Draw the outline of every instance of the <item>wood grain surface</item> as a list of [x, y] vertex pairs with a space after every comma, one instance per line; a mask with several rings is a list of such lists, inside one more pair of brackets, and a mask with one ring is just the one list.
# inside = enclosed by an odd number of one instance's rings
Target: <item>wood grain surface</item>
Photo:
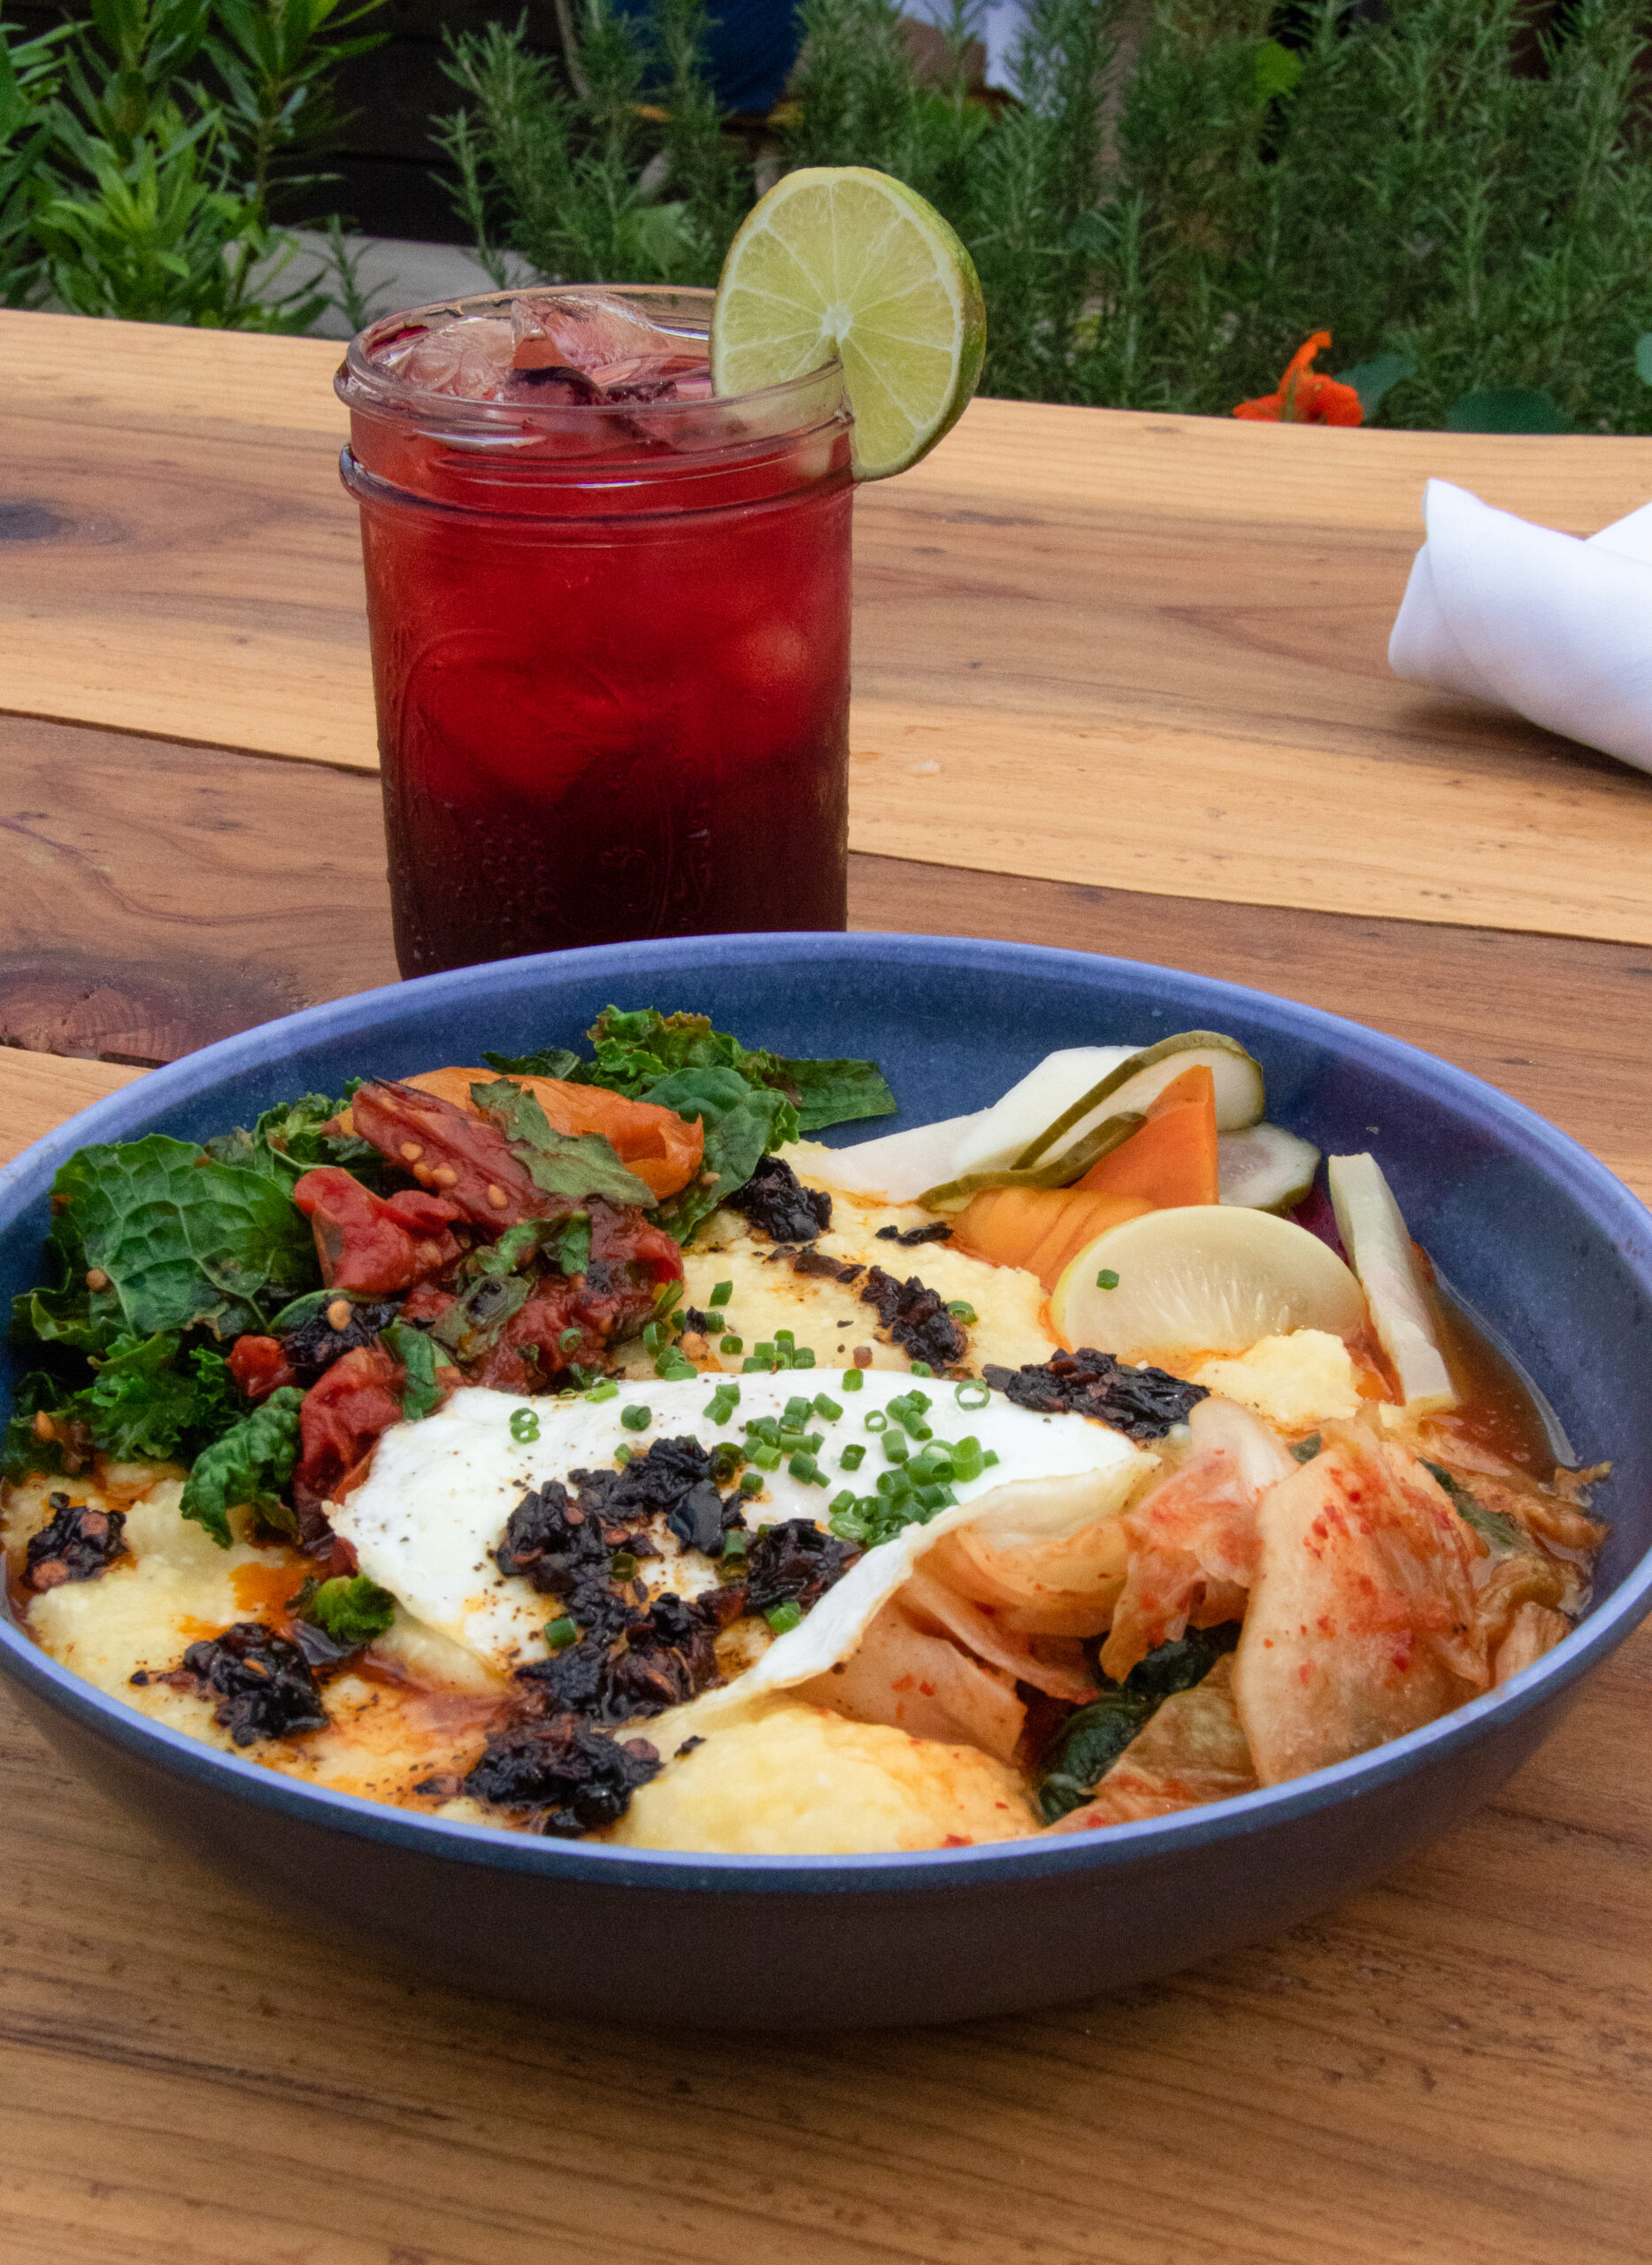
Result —
[[[27, 2265], [535, 2265], [547, 2255], [608, 2265], [1626, 2265], [1645, 2256], [1652, 2181], [1645, 2134], [1652, 2108], [1652, 1633], [1644, 1632], [1591, 1681], [1563, 1729], [1494, 1804], [1380, 1887], [1277, 1940], [1127, 1995], [954, 2030], [817, 2039], [629, 2032], [478, 2001], [407, 1972], [372, 1948], [292, 1923], [148, 1835], [61, 1771], [46, 1746], [0, 1701], [0, 2254]], [[858, 924], [975, 932], [1151, 953], [1368, 1015], [1563, 1115], [1643, 1188], [1652, 1186], [1652, 1069], [1609, 1034], [1638, 1004], [1652, 955], [1623, 948], [1156, 900], [864, 859], [855, 872]], [[0, 1051], [0, 1141], [10, 1146], [129, 1068]]]
[[[1339, 432], [980, 401], [923, 466], [858, 498], [852, 841], [865, 852], [1153, 893], [1652, 942], [1652, 781], [1517, 720], [1399, 682], [1386, 670], [1386, 639], [1418, 538], [1421, 484], [1433, 472], [1458, 480], [1503, 507], [1584, 533], [1652, 494], [1652, 441]], [[12, 374], [0, 518], [0, 708], [357, 769], [376, 762], [354, 513], [335, 477], [344, 417], [330, 390], [336, 350], [323, 342], [99, 326], [96, 353], [73, 318], [0, 313], [0, 351]]]

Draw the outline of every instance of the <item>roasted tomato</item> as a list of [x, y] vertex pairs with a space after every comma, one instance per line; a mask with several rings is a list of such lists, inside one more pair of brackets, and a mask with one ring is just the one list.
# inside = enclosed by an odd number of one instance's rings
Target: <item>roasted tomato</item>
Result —
[[653, 1314], [659, 1285], [683, 1278], [682, 1256], [678, 1244], [634, 1207], [615, 1205], [593, 1195], [585, 1204], [591, 1222], [591, 1255], [586, 1274], [548, 1281], [518, 1311], [470, 1380], [501, 1389], [525, 1389], [541, 1377], [599, 1360], [612, 1341], [634, 1331]]
[[276, 1389], [297, 1381], [279, 1340], [272, 1336], [244, 1334], [234, 1341], [227, 1361], [234, 1380], [249, 1401], [257, 1404]]
[[349, 1173], [334, 1166], [305, 1172], [294, 1187], [294, 1202], [311, 1220], [325, 1286], [358, 1294], [378, 1295], [404, 1288], [451, 1263], [461, 1253], [449, 1223], [466, 1216], [461, 1204], [419, 1190], [406, 1190], [388, 1200], [378, 1198]]
[[354, 1129], [394, 1163], [455, 1207], [449, 1216], [463, 1217], [495, 1234], [532, 1218], [552, 1217], [578, 1207], [570, 1200], [550, 1197], [541, 1190], [496, 1127], [434, 1094], [397, 1082], [383, 1081], [363, 1086], [352, 1098], [350, 1113]]
[[384, 1431], [403, 1419], [400, 1394], [405, 1373], [381, 1344], [355, 1347], [331, 1365], [304, 1397], [300, 1412], [301, 1457], [294, 1477], [295, 1494], [302, 1508], [338, 1493]]

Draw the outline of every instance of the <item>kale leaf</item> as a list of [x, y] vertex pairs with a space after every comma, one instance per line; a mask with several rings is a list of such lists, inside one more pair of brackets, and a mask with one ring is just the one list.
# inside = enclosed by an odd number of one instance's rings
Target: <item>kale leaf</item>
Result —
[[253, 1168], [217, 1163], [195, 1145], [153, 1133], [136, 1142], [81, 1148], [59, 1169], [53, 1185], [54, 1219], [48, 1242], [60, 1277], [58, 1286], [22, 1294], [14, 1303], [14, 1333], [92, 1354], [109, 1353], [118, 1340], [204, 1326], [221, 1339], [264, 1327], [263, 1306], [312, 1286], [319, 1272], [311, 1232], [284, 1186]]
[[801, 1132], [805, 1136], [832, 1125], [893, 1113], [896, 1107], [895, 1099], [875, 1062], [862, 1060], [796, 1060], [781, 1058], [779, 1062], [779, 1082], [795, 1102]]
[[796, 1060], [744, 1047], [730, 1033], [717, 1032], [705, 1016], [643, 1010], [628, 1013], [610, 1006], [588, 1032], [596, 1058], [588, 1061], [567, 1048], [550, 1048], [513, 1058], [488, 1054], [483, 1059], [506, 1075], [538, 1074], [603, 1086], [633, 1099], [652, 1100], [652, 1087], [669, 1074], [688, 1070], [734, 1070], [753, 1086], [772, 1088], [788, 1103], [788, 1112], [778, 1119], [777, 1144], [837, 1124], [892, 1113], [897, 1105], [875, 1063], [853, 1059]]
[[682, 1069], [659, 1079], [642, 1097], [671, 1109], [687, 1120], [703, 1123], [704, 1144], [702, 1174], [656, 1209], [657, 1221], [681, 1243], [687, 1243], [695, 1228], [729, 1196], [746, 1185], [764, 1155], [792, 1135], [781, 1129], [785, 1118], [796, 1122], [790, 1103], [773, 1088], [749, 1084], [740, 1072], [731, 1068]]
[[1158, 1647], [1146, 1656], [1122, 1683], [1106, 1683], [1095, 1700], [1076, 1709], [1059, 1727], [1040, 1761], [1038, 1798], [1046, 1822], [1053, 1824], [1089, 1800], [1103, 1777], [1167, 1699], [1202, 1682], [1224, 1654], [1232, 1650], [1239, 1639], [1239, 1624], [1228, 1623], [1210, 1630], [1188, 1630], [1183, 1637]]
[[545, 1048], [519, 1056], [510, 1056], [485, 1050], [481, 1059], [503, 1077], [517, 1078], [530, 1076], [548, 1078], [566, 1082], [592, 1083], [588, 1073], [594, 1066], [571, 1048]]
[[471, 1086], [471, 1101], [499, 1129], [542, 1191], [551, 1195], [578, 1198], [596, 1194], [616, 1203], [649, 1207], [654, 1200], [650, 1188], [625, 1168], [611, 1143], [600, 1134], [569, 1135], [552, 1129], [537, 1098], [526, 1088], [503, 1079]]
[[232, 1539], [227, 1513], [231, 1508], [250, 1503], [274, 1524], [291, 1526], [292, 1515], [282, 1503], [280, 1491], [289, 1481], [299, 1454], [299, 1412], [304, 1394], [295, 1386], [278, 1388], [219, 1440], [198, 1454], [183, 1490], [180, 1506], [181, 1516], [202, 1524], [220, 1547], [229, 1547]]
[[250, 1134], [243, 1127], [208, 1140], [204, 1146], [215, 1161], [259, 1171], [289, 1189], [304, 1172], [322, 1166], [337, 1166], [350, 1171], [376, 1193], [384, 1194], [403, 1183], [392, 1166], [372, 1144], [353, 1134], [329, 1133], [322, 1129], [349, 1108], [348, 1097], [334, 1098], [310, 1093], [262, 1113]]
[[301, 1604], [301, 1616], [321, 1630], [342, 1648], [354, 1648], [388, 1632], [395, 1616], [396, 1599], [392, 1593], [373, 1583], [366, 1575], [335, 1577], [322, 1582]]
[[419, 1421], [434, 1411], [442, 1404], [442, 1390], [436, 1378], [437, 1354], [431, 1335], [410, 1324], [397, 1321], [380, 1331], [380, 1339], [406, 1371], [402, 1400], [403, 1413], [409, 1421]]
[[43, 1409], [58, 1426], [79, 1424], [90, 1446], [119, 1461], [190, 1461], [200, 1449], [228, 1430], [245, 1410], [245, 1401], [221, 1355], [204, 1347], [181, 1356], [177, 1332], [159, 1332], [147, 1339], [119, 1337], [105, 1355], [91, 1357], [92, 1381], [77, 1388], [42, 1372], [26, 1378], [18, 1393], [0, 1460], [6, 1475], [15, 1478], [28, 1470], [52, 1470], [62, 1466], [61, 1448], [35, 1433], [34, 1417]]

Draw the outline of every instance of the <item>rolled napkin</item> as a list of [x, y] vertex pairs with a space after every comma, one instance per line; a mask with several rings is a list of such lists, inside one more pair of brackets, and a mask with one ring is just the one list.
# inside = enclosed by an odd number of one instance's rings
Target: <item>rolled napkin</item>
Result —
[[1389, 664], [1398, 675], [1502, 705], [1557, 733], [1652, 772], [1652, 503], [1583, 540], [1541, 526], [1490, 506], [1453, 483], [1433, 478], [1426, 483], [1424, 507], [1426, 539], [1414, 563], [1389, 645]]

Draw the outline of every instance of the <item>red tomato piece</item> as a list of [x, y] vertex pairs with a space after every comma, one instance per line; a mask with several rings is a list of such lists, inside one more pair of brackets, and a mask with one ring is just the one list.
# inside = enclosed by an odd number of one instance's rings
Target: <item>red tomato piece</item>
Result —
[[571, 1199], [549, 1196], [542, 1191], [495, 1125], [434, 1094], [392, 1080], [364, 1085], [351, 1099], [350, 1116], [355, 1131], [427, 1190], [455, 1206], [449, 1217], [463, 1217], [493, 1234], [532, 1218], [556, 1217], [578, 1207]]
[[278, 1340], [271, 1336], [245, 1334], [236, 1339], [227, 1357], [227, 1366], [239, 1389], [255, 1404], [267, 1398], [276, 1388], [295, 1384], [296, 1378]]
[[405, 1371], [380, 1343], [354, 1347], [332, 1364], [305, 1395], [300, 1412], [301, 1455], [294, 1479], [296, 1497], [313, 1502], [340, 1494], [384, 1431], [403, 1420], [400, 1395]]
[[311, 1221], [325, 1286], [357, 1294], [380, 1295], [402, 1289], [451, 1263], [461, 1251], [449, 1223], [464, 1216], [460, 1205], [413, 1189], [384, 1202], [349, 1174], [336, 1167], [322, 1167], [304, 1174], [294, 1188], [294, 1202]]

